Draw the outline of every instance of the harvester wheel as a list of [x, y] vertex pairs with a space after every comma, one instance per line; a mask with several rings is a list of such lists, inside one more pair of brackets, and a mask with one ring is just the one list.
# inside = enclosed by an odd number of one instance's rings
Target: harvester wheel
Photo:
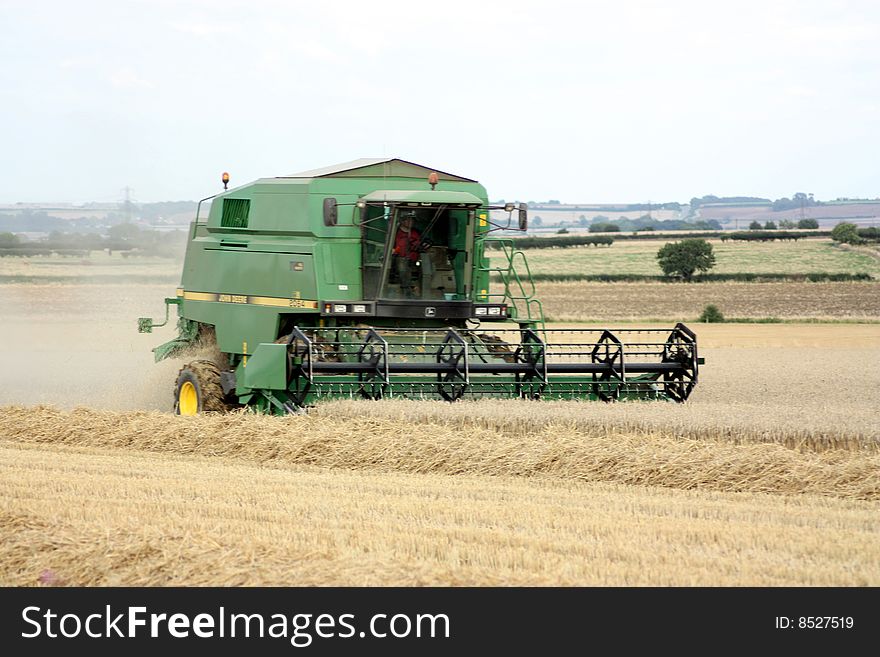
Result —
[[229, 407], [225, 400], [220, 379], [220, 371], [216, 364], [207, 360], [199, 360], [188, 363], [179, 372], [175, 386], [174, 399], [175, 413], [179, 415], [196, 415], [203, 412], [212, 411], [226, 411]]

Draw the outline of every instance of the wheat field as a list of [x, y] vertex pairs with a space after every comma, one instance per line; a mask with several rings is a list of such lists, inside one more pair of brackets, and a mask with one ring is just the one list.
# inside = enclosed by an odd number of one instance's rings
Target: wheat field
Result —
[[[181, 360], [153, 364], [149, 348], [173, 336], [172, 324], [149, 335], [136, 334], [134, 317], [160, 314], [169, 287], [157, 281], [99, 284], [72, 266], [69, 281], [0, 285], [6, 353], [0, 376], [0, 585], [753, 585], [880, 586], [880, 428], [876, 408], [880, 393], [880, 330], [876, 324], [762, 324], [694, 325], [706, 364], [688, 404], [480, 401], [453, 404], [402, 400], [330, 402], [299, 416], [276, 418], [241, 413], [185, 418], [170, 415], [172, 383]], [[653, 289], [632, 294], [648, 308], [656, 296]], [[852, 312], [870, 307], [871, 300], [841, 302]]]

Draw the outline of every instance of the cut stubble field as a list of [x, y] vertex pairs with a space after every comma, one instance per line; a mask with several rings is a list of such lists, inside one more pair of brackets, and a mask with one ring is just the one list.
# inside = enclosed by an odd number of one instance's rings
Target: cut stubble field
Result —
[[877, 503], [816, 496], [716, 493], [603, 483], [497, 476], [439, 475], [270, 466], [215, 457], [68, 447], [45, 448], [4, 443], [0, 448], [4, 476], [0, 480], [0, 582], [7, 585], [34, 585], [47, 574], [59, 585], [819, 585], [876, 585], [880, 579]]

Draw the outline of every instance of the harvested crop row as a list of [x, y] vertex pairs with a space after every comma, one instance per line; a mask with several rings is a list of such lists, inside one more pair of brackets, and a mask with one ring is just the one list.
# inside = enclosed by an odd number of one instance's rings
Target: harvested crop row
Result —
[[283, 465], [306, 465], [337, 469], [430, 474], [511, 476], [613, 482], [695, 490], [797, 494], [807, 493], [862, 500], [880, 500], [880, 453], [840, 449], [820, 453], [792, 450], [777, 444], [740, 444], [679, 438], [662, 431], [621, 432], [607, 426], [559, 422], [522, 428], [502, 423], [495, 426], [473, 422], [454, 423], [363, 415], [354, 416], [321, 414], [282, 418], [258, 416], [243, 413], [185, 418], [156, 413], [117, 413], [82, 409], [66, 412], [44, 407], [8, 407], [0, 410], [0, 438], [20, 443], [120, 448], [178, 454], [216, 456], [242, 461]]
[[592, 402], [558, 401], [482, 400], [452, 405], [399, 400], [365, 404], [359, 401], [340, 401], [321, 404], [312, 410], [312, 414], [335, 419], [374, 417], [405, 424], [433, 423], [456, 430], [487, 429], [521, 440], [534, 433], [550, 429], [579, 432], [586, 436], [626, 435], [717, 442], [729, 445], [772, 443], [801, 451], [849, 450], [880, 454], [880, 427], [861, 403], [845, 404], [818, 402], [808, 409], [765, 403], [756, 400], [738, 401], [736, 405], [722, 399], [711, 398], [681, 405], [661, 401], [607, 404]]

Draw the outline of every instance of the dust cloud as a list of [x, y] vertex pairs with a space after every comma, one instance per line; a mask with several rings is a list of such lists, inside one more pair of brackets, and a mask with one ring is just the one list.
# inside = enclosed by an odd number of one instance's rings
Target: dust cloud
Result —
[[3, 346], [4, 360], [0, 375], [0, 404], [49, 404], [65, 408], [84, 406], [113, 410], [172, 410], [173, 385], [182, 360], [154, 363], [151, 348], [174, 337], [176, 317], [173, 311], [168, 325], [150, 334], [138, 334], [137, 317], [151, 316], [159, 321], [164, 318], [163, 297], [174, 295], [175, 285], [162, 283], [133, 284], [120, 275], [118, 282], [106, 283], [81, 282], [0, 284], [0, 340]]

